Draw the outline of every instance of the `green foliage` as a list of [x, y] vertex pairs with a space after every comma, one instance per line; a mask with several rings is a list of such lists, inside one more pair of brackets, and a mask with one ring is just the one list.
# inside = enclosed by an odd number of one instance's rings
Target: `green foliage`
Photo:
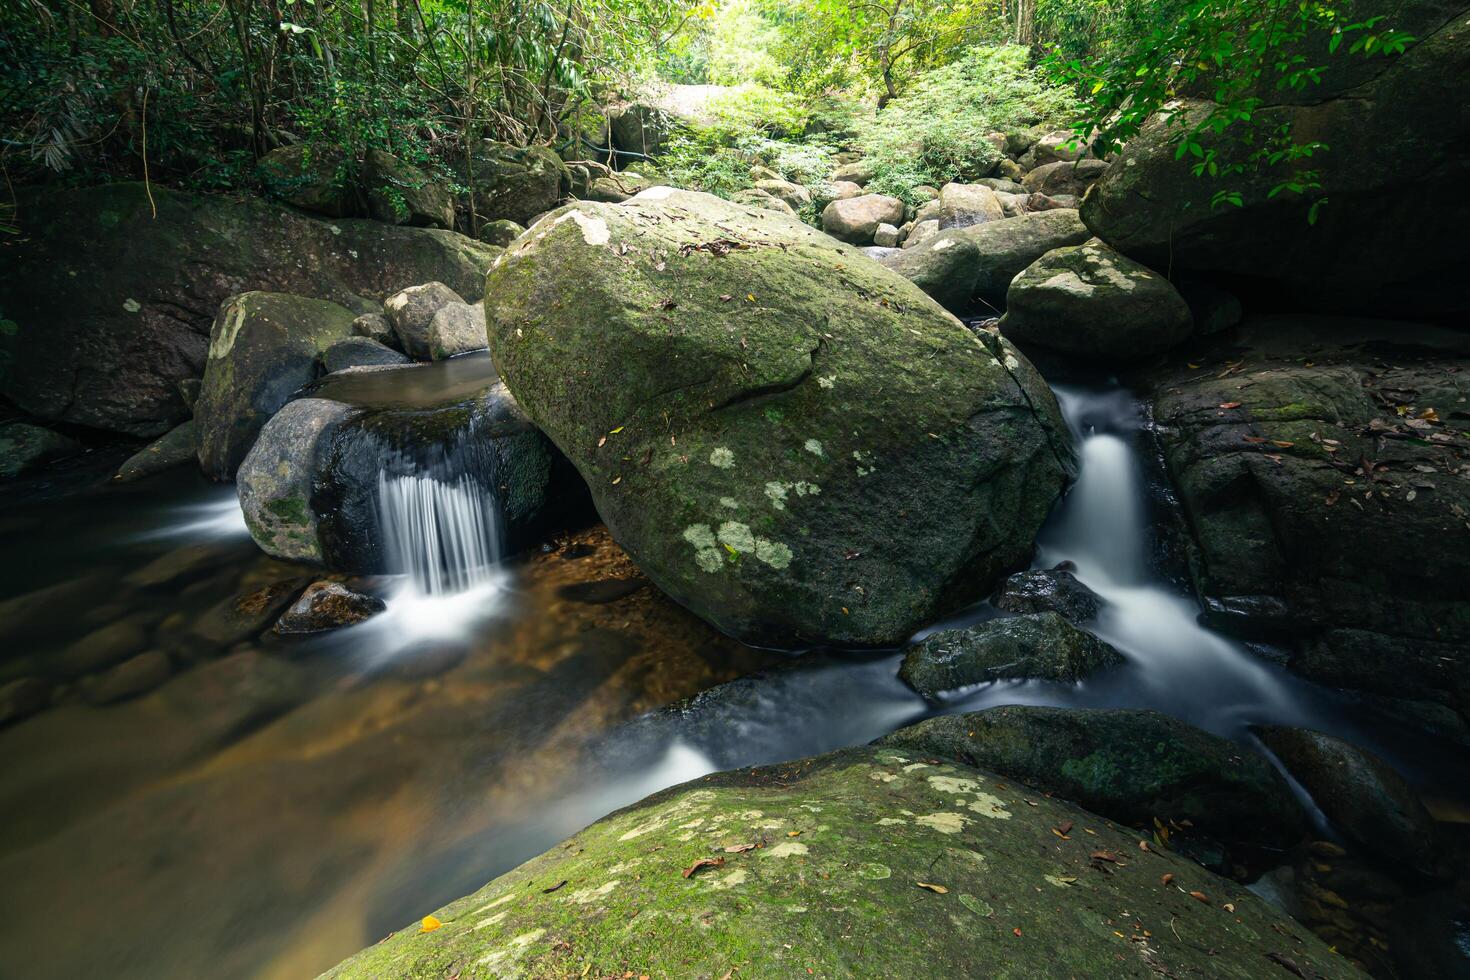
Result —
[[1384, 26], [1382, 16], [1349, 22], [1337, 0], [1189, 0], [1162, 5], [1149, 17], [1148, 7], [1125, 3], [1123, 19], [1102, 32], [1105, 40], [1090, 53], [1073, 54], [1078, 45], [1060, 46], [1047, 63], [1060, 80], [1076, 86], [1087, 98], [1087, 111], [1075, 127], [1080, 136], [1094, 136], [1099, 152], [1113, 152], [1177, 97], [1189, 95], [1209, 100], [1205, 111], [1167, 114], [1177, 140], [1176, 157], [1191, 166], [1195, 175], [1222, 182], [1213, 197], [1215, 206], [1241, 206], [1244, 198], [1235, 181], [1264, 176], [1274, 183], [1268, 195], [1299, 194], [1314, 198], [1308, 220], [1314, 220], [1322, 203], [1320, 174], [1311, 161], [1330, 147], [1317, 140], [1298, 140], [1290, 127], [1265, 110], [1272, 104], [1318, 86], [1332, 58], [1346, 39], [1349, 53], [1367, 57], [1400, 55], [1415, 38]]
[[913, 187], [923, 184], [938, 186], [950, 181], [964, 181], [990, 175], [1001, 154], [988, 138], [995, 132], [1011, 132], [1041, 124], [1069, 125], [1079, 107], [1070, 89], [1050, 83], [1029, 66], [1028, 50], [1016, 45], [970, 48], [955, 62], [922, 75], [904, 94], [858, 125], [859, 141], [875, 171], [872, 190], [907, 197]]

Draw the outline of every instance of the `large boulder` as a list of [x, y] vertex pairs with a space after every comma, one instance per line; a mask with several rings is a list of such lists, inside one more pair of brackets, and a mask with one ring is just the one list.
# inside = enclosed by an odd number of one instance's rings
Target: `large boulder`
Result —
[[999, 327], [1004, 335], [1018, 344], [1039, 346], [1065, 354], [1113, 363], [1125, 362], [1166, 351], [1189, 337], [1194, 324], [1188, 304], [1164, 277], [1098, 243], [1058, 248], [1043, 255], [1012, 281], [1007, 293], [1006, 312]]
[[1003, 219], [1005, 215], [1003, 206], [995, 191], [982, 184], [968, 184], [950, 183], [942, 186], [938, 200], [941, 229], [967, 227]]
[[469, 976], [830, 977], [1282, 977], [1360, 978], [1366, 975], [1268, 902], [1172, 852], [1140, 853], [1136, 837], [1081, 809], [1011, 787], [984, 770], [926, 761], [895, 749], [862, 748], [776, 767], [709, 776], [657, 794], [600, 821], [479, 890], [403, 927], [325, 974], [326, 980]]
[[1021, 180], [1022, 187], [1030, 194], [1038, 194], [1053, 198], [1064, 195], [1079, 198], [1103, 175], [1108, 165], [1099, 160], [1086, 159], [1073, 162], [1058, 161], [1040, 166], [1028, 172]]
[[16, 215], [25, 233], [8, 251], [6, 275], [0, 276], [0, 311], [19, 328], [0, 342], [10, 361], [0, 373], [0, 393], [34, 415], [142, 436], [158, 436], [189, 416], [178, 382], [202, 375], [213, 319], [226, 297], [250, 290], [296, 293], [363, 310], [407, 285], [438, 279], [469, 299], [478, 299], [493, 250], [461, 235], [436, 229], [402, 228], [367, 220], [319, 221], [259, 200], [183, 194], [154, 185], [150, 195], [142, 183], [120, 183], [81, 189], [22, 193]]
[[385, 300], [382, 311], [388, 320], [403, 352], [415, 360], [433, 360], [434, 340], [431, 327], [440, 311], [454, 304], [462, 307], [466, 305], [462, 297], [444, 283], [435, 281], [407, 287]]
[[359, 216], [365, 212], [357, 187], [355, 169], [341, 148], [325, 146], [294, 145], [277, 148], [261, 157], [257, 166], [259, 175], [267, 193], [296, 208], [335, 218]]
[[[1465, 225], [1463, 208], [1447, 205], [1445, 196], [1470, 183], [1470, 104], [1459, 81], [1470, 74], [1470, 9], [1463, 0], [1426, 0], [1395, 5], [1386, 25], [1419, 38], [1403, 55], [1394, 57], [1324, 56], [1318, 47], [1309, 57], [1328, 65], [1319, 82], [1299, 94], [1272, 89], [1252, 120], [1257, 132], [1267, 133], [1289, 122], [1298, 141], [1321, 140], [1331, 148], [1310, 157], [1322, 189], [1306, 196], [1274, 191], [1291, 171], [1274, 166], [1215, 182], [1194, 177], [1190, 159], [1175, 159], [1181, 127], [1164, 113], [1150, 121], [1114, 160], [1083, 206], [1083, 218], [1097, 235], [1126, 254], [1157, 267], [1269, 280], [1292, 292], [1307, 308], [1397, 316], [1470, 311], [1470, 284], [1458, 252]], [[1215, 139], [1222, 169], [1259, 148]], [[1169, 109], [1191, 122], [1208, 111], [1207, 103], [1185, 101]], [[1240, 193], [1240, 206], [1212, 206], [1212, 197], [1222, 187]], [[1309, 223], [1308, 212], [1321, 197], [1327, 200]]]
[[198, 422], [194, 419], [190, 419], [166, 433], [132, 456], [121, 465], [114, 476], [114, 480], [121, 482], [132, 482], [197, 460], [198, 446]]
[[525, 225], [535, 216], [555, 207], [569, 189], [570, 175], [563, 161], [549, 147], [537, 146], [522, 148], [486, 140], [473, 151], [465, 176], [476, 221], [483, 222], [506, 219]]
[[82, 446], [70, 437], [47, 428], [17, 421], [12, 421], [0, 426], [0, 479], [12, 479], [32, 470], [49, 460], [80, 450]]
[[762, 191], [785, 202], [791, 209], [797, 210], [813, 201], [810, 191], [800, 184], [782, 179], [765, 179], [756, 181], [754, 189]]
[[965, 687], [1005, 679], [1030, 679], [1074, 683], [1099, 670], [1124, 663], [1121, 655], [1108, 644], [1073, 625], [1056, 612], [1048, 611], [989, 621], [973, 627], [936, 632], [906, 653], [898, 676], [928, 700], [937, 700], [941, 694]]
[[455, 223], [455, 212], [453, 196], [446, 184], [434, 180], [422, 170], [385, 151], [374, 148], [367, 151], [364, 157], [362, 178], [367, 195], [369, 214], [377, 220], [399, 225], [425, 226], [452, 229]]
[[1120, 822], [1153, 830], [1155, 819], [1207, 835], [1229, 845], [1277, 848], [1297, 843], [1307, 827], [1305, 816], [1285, 781], [1263, 757], [1158, 712], [1134, 709], [1107, 710], [1012, 706], [971, 713], [935, 717], [885, 737], [880, 743], [911, 752], [962, 760], [1063, 797]]
[[865, 194], [861, 196], [831, 201], [824, 209], [821, 216], [822, 228], [828, 234], [842, 241], [854, 244], [870, 244], [880, 224], [900, 225], [904, 222], [905, 210], [903, 202], [896, 198], [878, 194]]
[[412, 477], [449, 485], [469, 480], [495, 498], [503, 547], [520, 549], [585, 512], [585, 492], [560, 454], [526, 418], [497, 377], [484, 353], [446, 362], [330, 376], [312, 387], [308, 396], [289, 403], [266, 426], [242, 467], [236, 480], [247, 525], [260, 548], [275, 557], [318, 562], [339, 571], [365, 573], [397, 571], [381, 521], [383, 481]]
[[217, 480], [230, 480], [253, 445], [262, 425], [298, 391], [320, 373], [322, 355], [335, 343], [352, 335], [353, 313], [333, 303], [286, 294], [255, 291], [234, 296], [222, 305], [211, 332], [209, 354], [194, 417], [198, 425], [198, 457], [205, 474]]
[[1250, 318], [1228, 337], [1150, 375], [1146, 388], [1154, 399], [1162, 451], [1194, 541], [1192, 572], [1215, 625], [1288, 643], [1292, 668], [1322, 683], [1406, 699], [1438, 702], [1470, 718], [1470, 674], [1465, 670], [1470, 630], [1470, 445], [1461, 432], [1470, 395], [1470, 338], [1463, 332], [1406, 323], [1346, 318], [1294, 316]]
[[1003, 307], [1009, 285], [1016, 276], [1050, 250], [1084, 243], [1090, 236], [1074, 210], [1060, 210], [1037, 213], [1030, 213], [914, 240], [918, 229], [909, 238], [901, 255], [888, 256], [883, 263], [910, 280], [954, 313], [968, 314], [981, 305], [996, 309]]
[[1072, 458], [1052, 395], [1028, 363], [996, 337], [980, 340], [905, 280], [794, 219], [694, 193], [655, 188], [622, 205], [578, 204], [547, 217], [498, 261], [486, 280], [487, 321], [494, 361], [524, 409], [578, 467], [613, 535], [664, 590], [727, 632], [756, 642], [788, 646], [821, 641], [849, 644], [894, 644], [937, 612], [982, 591], [1030, 552], [1033, 535], [1065, 479]]

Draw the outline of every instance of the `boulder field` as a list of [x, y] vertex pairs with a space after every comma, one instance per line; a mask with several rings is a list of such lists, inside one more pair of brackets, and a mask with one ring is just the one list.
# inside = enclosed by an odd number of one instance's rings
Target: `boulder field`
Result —
[[887, 977], [958, 976], [1366, 977], [1301, 926], [1243, 887], [1170, 852], [1140, 849], [1138, 835], [1077, 807], [1028, 790], [986, 771], [886, 746], [848, 750], [794, 763], [710, 776], [664, 791], [602, 820], [474, 893], [406, 926], [325, 974], [331, 980], [468, 976]]
[[878, 645], [898, 643], [941, 610], [982, 594], [1029, 555], [1033, 537], [1072, 468], [1071, 448], [1053, 396], [1028, 362], [997, 336], [972, 333], [909, 282], [793, 218], [695, 193], [654, 187], [619, 205], [578, 203], [544, 218], [506, 251], [487, 276], [485, 308], [492, 354], [506, 385], [526, 412], [577, 467], [612, 533], [663, 590], [730, 634], [759, 644], [793, 647], [809, 644]]

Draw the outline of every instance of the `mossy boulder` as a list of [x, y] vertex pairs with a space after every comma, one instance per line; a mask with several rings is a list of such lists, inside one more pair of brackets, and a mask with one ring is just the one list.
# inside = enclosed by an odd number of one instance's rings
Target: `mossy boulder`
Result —
[[570, 187], [570, 175], [564, 163], [551, 148], [542, 146], [522, 148], [486, 140], [474, 150], [464, 177], [468, 187], [476, 219], [480, 221], [510, 220], [525, 226], [532, 217], [555, 207]]
[[613, 535], [664, 590], [723, 630], [754, 642], [786, 646], [817, 642], [876, 646], [899, 642], [936, 613], [987, 590], [1003, 572], [1023, 561], [1072, 461], [1053, 397], [1028, 363], [996, 337], [980, 339], [900, 276], [791, 218], [694, 193], [654, 188], [621, 205], [579, 203], [545, 218], [499, 260], [487, 278], [485, 307], [492, 354], [508, 386], [529, 415], [578, 467]]
[[230, 480], [253, 445], [261, 427], [301, 388], [320, 373], [322, 355], [334, 344], [352, 335], [353, 313], [333, 303], [287, 294], [255, 291], [234, 296], [222, 305], [211, 332], [209, 352], [194, 418], [198, 426], [198, 457], [205, 474], [217, 480]]
[[68, 436], [50, 429], [26, 423], [12, 421], [0, 427], [0, 479], [12, 479], [36, 468], [48, 460], [80, 450], [80, 445]]
[[19, 194], [16, 218], [25, 233], [8, 250], [6, 274], [0, 277], [0, 311], [18, 327], [0, 343], [10, 362], [0, 373], [0, 393], [36, 416], [141, 436], [158, 436], [190, 416], [178, 383], [201, 375], [207, 358], [211, 325], [221, 303], [231, 295], [253, 290], [291, 293], [331, 301], [361, 313], [407, 285], [439, 279], [470, 301], [477, 300], [494, 250], [464, 236], [437, 229], [396, 227], [369, 220], [321, 221], [261, 200], [181, 193], [140, 183], [119, 183], [88, 188], [31, 190]]
[[277, 148], [261, 157], [257, 166], [260, 179], [267, 193], [296, 208], [334, 218], [354, 217], [366, 213], [358, 190], [354, 165], [340, 148], [321, 146], [294, 145]]
[[198, 444], [198, 422], [191, 419], [182, 423], [145, 447], [124, 462], [115, 474], [113, 479], [119, 482], [132, 482], [197, 460]]
[[1259, 754], [1158, 712], [1134, 709], [1109, 710], [1014, 706], [932, 718], [888, 736], [881, 742], [898, 749], [958, 759], [1061, 796], [1120, 822], [1153, 830], [1155, 819], [1193, 828], [1182, 836], [1202, 834], [1244, 854], [1261, 847], [1280, 848], [1296, 843], [1306, 830], [1305, 816], [1287, 784]]
[[1040, 346], [1063, 354], [1121, 364], [1165, 351], [1187, 339], [1193, 330], [1192, 312], [1180, 294], [1163, 276], [1099, 243], [1053, 249], [1034, 262], [1010, 283], [1000, 329], [1005, 336], [1019, 344]]
[[1300, 926], [1250, 891], [1170, 852], [1141, 853], [1136, 836], [1085, 810], [1022, 790], [985, 771], [932, 761], [892, 748], [863, 748], [779, 766], [712, 776], [673, 788], [620, 811], [467, 896], [405, 926], [323, 975], [332, 980], [590, 976], [723, 977], [1208, 977], [1247, 980], [1279, 973], [1331, 978], [1366, 976]]
[[383, 150], [372, 148], [365, 153], [362, 174], [370, 214], [375, 219], [397, 225], [425, 226], [452, 229], [456, 220], [453, 195], [445, 184], [434, 180], [424, 171]]
[[945, 630], [930, 635], [906, 654], [898, 676], [930, 701], [959, 688], [1004, 679], [1032, 679], [1074, 683], [1099, 670], [1123, 663], [1123, 657], [1111, 646], [1068, 622], [1059, 613], [1047, 611], [987, 622], [964, 629]]

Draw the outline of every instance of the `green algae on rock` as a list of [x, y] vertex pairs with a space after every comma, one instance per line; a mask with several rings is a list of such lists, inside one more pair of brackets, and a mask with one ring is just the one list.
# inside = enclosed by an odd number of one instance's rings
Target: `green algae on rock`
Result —
[[717, 775], [669, 789], [617, 813], [433, 914], [437, 929], [414, 922], [325, 974], [333, 980], [583, 976], [752, 977], [1090, 976], [1256, 978], [1292, 966], [1310, 976], [1349, 978], [1364, 975], [1300, 926], [1238, 884], [1221, 878], [1173, 853], [1140, 851], [1136, 836], [1071, 805], [1019, 790], [981, 770], [930, 762], [892, 748], [863, 748], [774, 767]]
[[1024, 558], [1071, 465], [1071, 450], [1053, 396], [1023, 358], [998, 337], [977, 338], [909, 282], [792, 218], [694, 193], [654, 187], [621, 205], [579, 203], [543, 219], [497, 260], [486, 280], [487, 325], [496, 366], [530, 417], [578, 467], [614, 536], [664, 590], [723, 630], [750, 641], [789, 647], [818, 641], [871, 646], [898, 642], [938, 611], [983, 592]]

